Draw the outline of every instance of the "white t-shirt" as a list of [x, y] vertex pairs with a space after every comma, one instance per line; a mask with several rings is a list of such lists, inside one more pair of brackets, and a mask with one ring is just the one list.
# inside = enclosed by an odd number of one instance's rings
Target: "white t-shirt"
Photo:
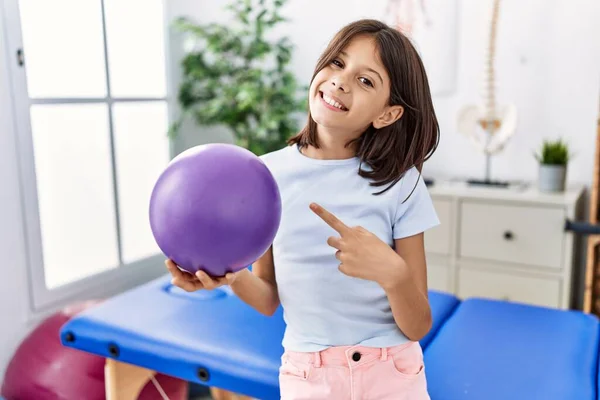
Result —
[[[375, 282], [347, 276], [338, 270], [339, 262], [335, 256], [336, 249], [327, 244], [327, 237], [340, 235], [309, 209], [310, 202], [316, 202], [335, 215], [348, 226], [362, 226], [392, 246], [395, 239], [420, 233], [440, 224], [424, 181], [416, 168], [409, 170], [400, 182], [383, 194], [372, 195], [386, 187], [369, 186], [369, 180], [358, 175], [359, 159], [323, 160], [310, 158], [301, 153], [297, 145], [293, 145], [261, 156], [278, 184], [282, 200], [282, 214], [281, 223], [273, 243], [275, 273], [286, 326], [283, 342], [285, 349], [302, 352], [321, 350], [331, 346], [350, 345], [377, 347], [394, 346], [408, 341], [396, 325], [387, 297], [383, 289]], [[413, 189], [410, 198], [402, 204]]]

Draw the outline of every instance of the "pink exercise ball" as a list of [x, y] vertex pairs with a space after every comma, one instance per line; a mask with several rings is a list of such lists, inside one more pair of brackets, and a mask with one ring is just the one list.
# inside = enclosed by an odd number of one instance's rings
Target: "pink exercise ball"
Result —
[[[8, 365], [0, 393], [7, 400], [54, 400], [58, 399], [71, 400], [105, 400], [105, 391], [104, 374], [105, 358], [66, 347], [61, 344], [59, 334], [60, 328], [76, 314], [98, 303], [88, 302], [67, 308], [50, 316], [35, 328], [20, 344]], [[157, 373], [156, 378], [170, 400], [187, 400], [189, 387], [186, 381]], [[137, 400], [163, 400], [152, 382], [147, 382]]]

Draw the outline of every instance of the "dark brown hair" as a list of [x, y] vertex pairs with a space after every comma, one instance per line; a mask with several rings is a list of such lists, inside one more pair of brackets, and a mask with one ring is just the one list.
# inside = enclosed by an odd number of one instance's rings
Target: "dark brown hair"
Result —
[[[368, 19], [363, 19], [346, 25], [336, 34], [319, 59], [315, 68], [311, 82], [319, 71], [329, 65], [350, 42], [357, 35], [369, 35], [375, 39], [380, 58], [390, 78], [391, 85], [388, 105], [401, 105], [404, 109], [402, 117], [394, 123], [381, 129], [375, 129], [372, 125], [356, 139], [349, 142], [346, 147], [355, 144], [361, 164], [367, 164], [371, 170], [367, 171], [359, 168], [358, 175], [372, 179], [371, 185], [378, 187], [390, 184], [389, 187], [375, 194], [384, 193], [401, 179], [406, 171], [415, 166], [420, 172], [424, 162], [431, 157], [439, 142], [439, 127], [432, 100], [428, 81], [422, 61], [409, 39], [399, 31], [380, 21]], [[288, 140], [288, 145], [296, 144], [302, 147], [309, 145], [318, 148], [317, 137], [317, 125], [309, 111], [307, 124], [302, 131]]]

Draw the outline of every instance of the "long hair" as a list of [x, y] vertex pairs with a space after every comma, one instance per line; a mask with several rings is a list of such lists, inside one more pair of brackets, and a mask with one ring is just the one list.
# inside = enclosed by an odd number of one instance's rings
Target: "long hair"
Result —
[[[375, 194], [381, 194], [388, 190], [401, 179], [410, 168], [415, 167], [421, 172], [424, 162], [431, 157], [439, 144], [439, 126], [434, 109], [427, 77], [422, 61], [409, 39], [399, 31], [378, 20], [364, 19], [346, 25], [337, 33], [319, 58], [310, 83], [320, 71], [332, 62], [354, 37], [361, 35], [369, 35], [375, 39], [380, 58], [390, 78], [391, 85], [388, 105], [400, 105], [405, 109], [401, 118], [392, 124], [380, 129], [370, 126], [357, 138], [348, 142], [345, 146], [356, 145], [357, 155], [362, 164], [368, 165], [370, 169], [359, 168], [358, 174], [371, 180], [370, 186], [380, 187], [390, 185], [385, 189]], [[296, 144], [303, 148], [309, 145], [319, 148], [317, 137], [317, 125], [309, 111], [307, 124], [299, 133], [287, 140], [289, 145]]]

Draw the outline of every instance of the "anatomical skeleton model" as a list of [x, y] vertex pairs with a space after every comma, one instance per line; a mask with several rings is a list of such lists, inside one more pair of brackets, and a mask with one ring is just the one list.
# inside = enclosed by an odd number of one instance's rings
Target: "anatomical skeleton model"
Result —
[[478, 184], [507, 186], [504, 183], [490, 181], [490, 157], [502, 151], [515, 132], [517, 121], [517, 110], [515, 104], [509, 104], [499, 107], [496, 103], [496, 93], [495, 70], [494, 66], [499, 6], [500, 0], [494, 0], [490, 29], [490, 35], [485, 60], [483, 96], [483, 105], [467, 105], [460, 110], [458, 116], [458, 131], [469, 138], [486, 156], [485, 180], [471, 180], [470, 183]]

